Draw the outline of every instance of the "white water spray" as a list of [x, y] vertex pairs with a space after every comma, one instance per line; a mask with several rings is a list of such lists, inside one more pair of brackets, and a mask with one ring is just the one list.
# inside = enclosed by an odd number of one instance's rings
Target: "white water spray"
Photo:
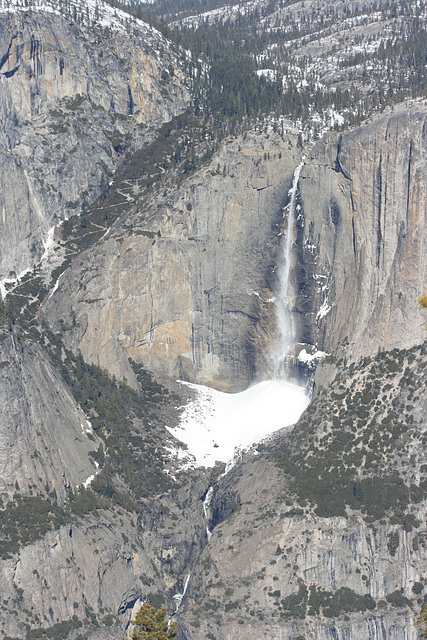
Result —
[[208, 542], [210, 539], [212, 534], [208, 526], [208, 510], [213, 495], [214, 487], [210, 486], [206, 494], [205, 498], [203, 502], [203, 507], [204, 515], [206, 523], [206, 530]]
[[280, 339], [280, 345], [274, 363], [274, 375], [276, 379], [283, 379], [289, 377], [289, 360], [296, 338], [292, 309], [294, 298], [294, 291], [291, 282], [293, 263], [293, 248], [296, 238], [296, 228], [295, 221], [297, 188], [301, 170], [304, 164], [305, 157], [303, 156], [300, 163], [295, 169], [291, 188], [289, 192], [290, 202], [284, 209], [284, 219], [287, 211], [287, 216], [285, 233], [282, 239], [282, 262], [279, 267], [278, 273], [279, 289], [276, 298], [276, 309]]
[[176, 608], [174, 613], [177, 613], [178, 611], [182, 601], [186, 593], [188, 586], [190, 580], [191, 574], [188, 574], [185, 581], [183, 591], [182, 593], [178, 593], [172, 597], [175, 603]]

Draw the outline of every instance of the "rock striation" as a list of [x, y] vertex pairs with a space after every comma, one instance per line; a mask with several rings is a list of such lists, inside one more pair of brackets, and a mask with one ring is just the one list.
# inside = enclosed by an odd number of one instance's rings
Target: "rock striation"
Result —
[[298, 241], [300, 266], [297, 277], [300, 294], [297, 305], [301, 319], [302, 341], [316, 342], [323, 351], [331, 352], [346, 339], [350, 342], [348, 352], [354, 358], [384, 349], [409, 347], [423, 340], [423, 317], [416, 300], [426, 287], [426, 204], [425, 133], [427, 108], [423, 102], [407, 108], [399, 107], [346, 134], [327, 137], [308, 152], [300, 181], [302, 215], [299, 221]]
[[[214, 637], [235, 638], [324, 638], [417, 638], [418, 633], [414, 626], [414, 612], [418, 612], [423, 602], [426, 570], [425, 553], [426, 479], [423, 453], [426, 445], [425, 398], [422, 391], [425, 380], [426, 348], [426, 343], [406, 351], [396, 351], [346, 367], [341, 361], [339, 373], [328, 387], [315, 395], [311, 405], [291, 434], [278, 434], [260, 446], [214, 484], [208, 510], [208, 520], [211, 536], [191, 581], [181, 620], [188, 638]], [[384, 399], [376, 404], [366, 400], [369, 394]]]
[[[288, 190], [301, 155], [296, 147], [273, 134], [267, 137], [254, 135], [228, 142], [208, 165], [178, 188], [133, 208], [124, 226], [84, 255], [66, 275], [59, 290], [45, 308], [46, 317], [59, 328], [58, 319], [74, 313], [80, 327], [65, 338], [89, 360], [131, 380], [127, 357], [140, 361], [153, 370], [230, 390], [242, 389], [252, 381], [270, 375], [277, 334], [274, 307], [284, 208], [289, 202]], [[295, 290], [294, 312], [300, 348], [331, 352], [348, 340], [351, 358], [374, 352], [379, 348], [407, 347], [423, 339], [422, 314], [416, 302], [425, 287], [425, 249], [426, 236], [424, 144], [425, 105], [419, 103], [408, 109], [394, 110], [347, 134], [332, 134], [307, 151], [299, 182], [295, 265], [292, 276]]]
[[90, 421], [75, 401], [56, 368], [38, 345], [28, 343], [12, 333], [0, 343], [0, 400], [1, 408], [0, 449], [0, 492], [3, 498], [10, 498], [17, 492], [27, 495], [54, 492], [60, 502], [65, 501], [67, 490], [81, 486], [98, 471], [89, 455], [98, 445], [94, 437]]
[[[306, 149], [297, 192], [293, 312], [297, 328], [298, 350], [322, 350], [332, 354], [317, 371], [314, 401], [291, 435], [280, 434], [243, 458], [227, 473], [192, 468], [183, 450], [167, 431], [186, 399], [175, 382], [163, 390], [138, 367], [142, 365], [166, 381], [169, 375], [234, 392], [271, 374], [277, 331], [274, 304], [289, 191], [302, 153], [295, 136], [256, 131], [224, 142], [210, 161], [179, 181], [173, 171], [141, 194], [136, 183], [119, 183], [135, 152], [154, 136], [150, 131], [184, 110], [190, 100], [175, 55], [161, 36], [141, 23], [88, 24], [56, 14], [22, 11], [0, 15], [0, 94], [1, 278], [12, 277], [42, 258], [49, 228], [58, 272], [46, 275], [41, 301], [36, 294], [38, 272], [25, 291], [38, 312], [22, 311], [5, 324], [0, 343], [0, 567], [3, 607], [0, 630], [6, 637], [121, 638], [131, 615], [143, 600], [166, 605], [179, 623], [180, 640], [208, 638], [355, 640], [415, 638], [413, 619], [425, 596], [425, 429], [425, 358], [423, 316], [416, 299], [426, 290], [425, 129], [427, 106], [421, 102], [383, 113], [357, 129], [341, 134], [333, 133]], [[68, 241], [58, 226], [71, 212], [86, 214], [98, 195], [107, 196], [116, 190], [118, 215], [107, 229], [98, 225], [96, 240]], [[101, 390], [101, 378], [129, 420], [121, 420], [105, 400], [96, 404], [91, 393]], [[128, 387], [120, 397], [118, 380], [125, 379], [147, 404], [132, 404]], [[373, 480], [383, 487], [378, 506], [370, 503], [365, 491]], [[107, 384], [105, 371], [84, 372], [76, 353], [117, 378]], [[56, 359], [49, 358], [49, 341], [56, 344]]]

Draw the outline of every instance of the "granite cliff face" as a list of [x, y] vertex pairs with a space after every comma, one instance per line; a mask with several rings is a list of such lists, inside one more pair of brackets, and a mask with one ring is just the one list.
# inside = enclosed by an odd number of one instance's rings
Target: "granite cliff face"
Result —
[[62, 15], [53, 4], [49, 12], [40, 11], [6, 10], [0, 14], [0, 121], [0, 211], [0, 279], [12, 277], [37, 263], [43, 254], [49, 228], [82, 209], [103, 190], [124, 152], [139, 144], [158, 126], [186, 108], [189, 98], [176, 57], [160, 34], [143, 23], [105, 5], [99, 6], [97, 16], [89, 6], [83, 15]]
[[[121, 406], [120, 412], [113, 415], [103, 412], [104, 399], [93, 410], [93, 383], [101, 376], [105, 385], [106, 375], [97, 369], [85, 369], [82, 391], [87, 395], [76, 400], [76, 389], [67, 370], [71, 361], [58, 336], [50, 333], [31, 337], [16, 324], [12, 331], [1, 334], [0, 391], [2, 412], [0, 442], [1, 457], [0, 565], [3, 605], [0, 628], [3, 638], [25, 638], [29, 629], [36, 633], [75, 637], [80, 629], [91, 638], [121, 638], [134, 609], [148, 599], [158, 606], [167, 599], [173, 612], [188, 575], [205, 543], [206, 533], [202, 503], [209, 481], [205, 470], [189, 468], [182, 472], [182, 458], [177, 456], [178, 443], [165, 429], [165, 424], [173, 425], [177, 418], [176, 404], [184, 404], [190, 393], [171, 383], [169, 392], [144, 377], [145, 401], [125, 387], [119, 392], [114, 382], [109, 391], [116, 395], [109, 407]], [[118, 437], [114, 416], [121, 422], [127, 415], [125, 438]], [[135, 501], [130, 483], [139, 495]], [[124, 449], [127, 471], [122, 467]], [[99, 420], [110, 430], [108, 437]], [[161, 393], [171, 396], [166, 402]]]
[[81, 256], [64, 278], [58, 291], [44, 308], [44, 314], [57, 328], [59, 319], [74, 313], [78, 327], [65, 337], [70, 346], [80, 349], [86, 359], [131, 380], [127, 357], [142, 362], [151, 369], [182, 378], [232, 390], [245, 388], [256, 376], [269, 369], [268, 326], [274, 333], [274, 310], [271, 302], [280, 231], [293, 169], [300, 155], [297, 149], [277, 136], [250, 135], [245, 140], [228, 141], [207, 167], [200, 170], [180, 187], [131, 210], [122, 226], [112, 231], [102, 243]]
[[68, 488], [81, 485], [96, 472], [96, 467], [88, 455], [96, 447], [90, 422], [75, 401], [66, 385], [44, 352], [36, 345], [28, 345], [18, 336], [11, 335], [1, 342], [1, 367], [0, 371], [1, 387], [1, 463], [0, 482], [1, 494], [10, 498], [17, 490], [26, 495], [43, 491], [54, 491], [61, 502], [65, 499]]
[[423, 340], [423, 316], [416, 302], [426, 285], [426, 142], [425, 137], [426, 105], [418, 104], [407, 109], [400, 107], [349, 133], [326, 139], [307, 153], [306, 163], [301, 173], [300, 187], [302, 215], [299, 221], [298, 243], [300, 259], [298, 307], [302, 315], [302, 340], [313, 341], [313, 333], [320, 347], [330, 353], [346, 338], [350, 343], [348, 353], [353, 357], [374, 353], [378, 348], [385, 349], [408, 347]]
[[[227, 143], [206, 169], [200, 170], [180, 188], [132, 209], [124, 225], [80, 259], [80, 266], [71, 270], [45, 309], [46, 316], [58, 327], [58, 319], [75, 313], [79, 328], [65, 339], [88, 358], [120, 376], [132, 377], [126, 357], [145, 363], [149, 368], [186, 379], [232, 390], [242, 389], [255, 379], [270, 375], [277, 330], [273, 299], [277, 289], [276, 267], [280, 262], [280, 236], [293, 170], [302, 156], [292, 143], [273, 136], [253, 136]], [[374, 122], [342, 136], [333, 134], [307, 151], [300, 179], [295, 253], [297, 257], [293, 275], [298, 342], [305, 347], [331, 352], [345, 339], [351, 342], [347, 353], [354, 358], [380, 348], [407, 347], [423, 339], [422, 314], [416, 303], [425, 283], [425, 180], [423, 128], [427, 111], [422, 104], [379, 117]]]
[[[190, 578], [178, 615], [182, 638], [294, 637], [335, 638], [416, 637], [412, 616], [422, 603], [425, 575], [424, 557], [425, 517], [423, 454], [425, 443], [425, 408], [421, 394], [425, 351], [397, 352], [383, 363], [363, 360], [350, 370], [347, 363], [398, 347], [411, 348], [423, 341], [422, 314], [415, 302], [425, 286], [424, 263], [425, 224], [423, 147], [424, 105], [417, 106], [381, 116], [365, 126], [341, 136], [333, 135], [306, 151], [299, 184], [294, 278], [299, 345], [333, 353], [315, 376], [319, 387], [310, 410], [291, 436], [278, 437], [244, 460], [215, 485], [206, 521], [213, 534], [208, 542], [199, 510], [198, 556], [188, 565]], [[76, 326], [63, 334], [66, 344], [119, 376], [131, 374], [126, 357], [148, 363], [152, 369], [234, 390], [269, 372], [268, 356], [276, 334], [273, 304], [284, 207], [288, 204], [293, 171], [301, 158], [296, 147], [273, 136], [250, 136], [225, 145], [208, 167], [199, 171], [175, 192], [167, 185], [160, 199], [146, 201], [143, 212], [136, 205], [108, 237], [75, 260], [43, 312], [51, 326], [60, 329], [59, 319], [75, 315]], [[372, 505], [362, 493], [372, 480], [382, 487], [378, 504]], [[164, 292], [173, 283], [171, 294], [165, 301]], [[350, 441], [356, 447], [345, 459]], [[381, 178], [384, 165], [388, 180]], [[309, 465], [318, 458], [320, 467]]]
[[42, 630], [44, 634], [62, 633], [74, 638], [80, 629], [91, 638], [122, 638], [133, 611], [137, 611], [141, 603], [148, 599], [158, 607], [165, 602], [166, 594], [171, 613], [175, 610], [173, 596], [182, 593], [189, 567], [194, 563], [204, 540], [204, 524], [199, 493], [205, 488], [196, 481], [169, 498], [156, 504], [153, 500], [141, 514], [122, 509], [96, 510], [82, 518], [77, 517], [55, 530], [46, 532], [42, 538], [23, 545], [19, 553], [8, 559], [3, 557], [0, 563], [3, 602], [10, 610], [19, 605], [19, 615], [2, 615], [0, 622], [3, 637], [25, 637], [26, 628]]
[[[424, 595], [426, 571], [425, 546], [426, 542], [425, 459], [426, 434], [424, 380], [427, 353], [425, 344], [405, 351], [386, 352], [347, 367], [341, 361], [337, 374], [328, 389], [316, 394], [311, 405], [291, 434], [277, 434], [240, 462], [214, 485], [207, 521], [212, 534], [190, 583], [183, 620], [189, 638], [213, 637], [218, 638], [320, 638], [415, 638], [419, 636], [413, 625], [413, 613], [418, 611]], [[383, 400], [372, 404], [368, 397]]]

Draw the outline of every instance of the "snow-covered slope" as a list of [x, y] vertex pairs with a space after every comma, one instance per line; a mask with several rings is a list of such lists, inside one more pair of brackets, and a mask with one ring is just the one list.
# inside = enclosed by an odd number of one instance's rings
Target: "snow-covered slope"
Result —
[[0, 0], [0, 13], [12, 13], [36, 11], [41, 11], [58, 15], [63, 14], [72, 16], [82, 24], [89, 26], [95, 23], [99, 26], [112, 29], [118, 31], [124, 31], [134, 28], [141, 29], [147, 34], [151, 33], [155, 38], [164, 40], [159, 32], [144, 22], [119, 9], [113, 7], [102, 0], [87, 0], [83, 3], [82, 0], [71, 0], [65, 5], [55, 0]]
[[214, 465], [216, 461], [229, 462], [241, 451], [276, 431], [295, 424], [307, 406], [309, 399], [304, 388], [282, 380], [272, 380], [259, 383], [240, 393], [233, 394], [225, 393], [195, 384], [188, 385], [197, 391], [197, 398], [185, 408], [179, 427], [170, 430], [173, 435], [187, 445], [189, 454], [194, 458], [197, 465], [209, 467]]

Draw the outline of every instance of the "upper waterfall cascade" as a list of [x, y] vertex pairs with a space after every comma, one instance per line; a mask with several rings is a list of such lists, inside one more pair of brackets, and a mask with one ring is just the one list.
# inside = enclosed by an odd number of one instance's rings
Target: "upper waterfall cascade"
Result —
[[280, 341], [273, 356], [274, 360], [274, 377], [280, 379], [289, 379], [289, 359], [296, 341], [296, 333], [292, 310], [295, 291], [292, 280], [293, 258], [293, 249], [296, 239], [296, 204], [298, 185], [300, 174], [305, 161], [304, 155], [295, 170], [291, 188], [289, 192], [290, 198], [289, 204], [284, 209], [284, 219], [286, 216], [286, 226], [281, 245], [281, 263], [278, 267], [278, 278], [279, 284], [276, 296], [276, 311]]

